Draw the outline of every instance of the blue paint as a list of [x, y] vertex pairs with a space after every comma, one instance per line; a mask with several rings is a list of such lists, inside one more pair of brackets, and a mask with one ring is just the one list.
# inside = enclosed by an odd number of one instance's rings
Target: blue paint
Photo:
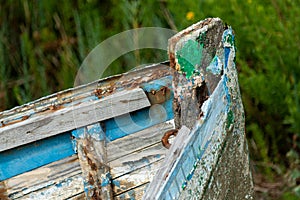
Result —
[[173, 199], [177, 199], [179, 198], [180, 190], [181, 188], [177, 185], [176, 181], [173, 181], [169, 189], [169, 192], [172, 198]]
[[224, 31], [222, 37], [223, 44], [224, 50], [224, 68], [226, 69], [228, 65], [228, 61], [231, 50], [231, 48], [235, 48], [234, 39], [235, 39], [234, 36], [233, 31], [231, 27], [230, 27]]
[[175, 192], [172, 188], [172, 186], [175, 181], [181, 186], [181, 189], [184, 189], [187, 185], [189, 180], [191, 180], [194, 174], [197, 167], [201, 161], [204, 154], [208, 148], [211, 141], [212, 135], [223, 134], [219, 132], [214, 132], [214, 127], [213, 123], [217, 121], [218, 115], [219, 117], [221, 112], [226, 112], [226, 107], [229, 103], [218, 100], [225, 95], [225, 89], [223, 85], [219, 85], [215, 90], [211, 97], [213, 103], [212, 108], [207, 110], [207, 116], [209, 116], [203, 124], [201, 123], [197, 124], [190, 134], [191, 134], [191, 137], [188, 144], [187, 144], [182, 152], [178, 157], [178, 161], [175, 163], [174, 167], [170, 173], [164, 187], [159, 195], [162, 197], [166, 194], [171, 193], [172, 197], [178, 195], [173, 193]]
[[81, 138], [81, 140], [84, 136], [85, 130], [85, 128], [77, 128], [79, 129], [72, 130], [71, 133], [73, 137], [77, 138]]
[[119, 188], [121, 187], [121, 185], [119, 181], [117, 180], [113, 180], [112, 183], [113, 185]]
[[231, 97], [229, 89], [227, 85], [228, 79], [227, 75], [225, 74], [224, 73], [223, 85], [225, 92], [226, 99], [228, 104], [227, 105], [227, 110], [228, 110], [231, 103]]
[[117, 139], [123, 137], [150, 127], [159, 123], [170, 120], [174, 118], [172, 107], [172, 102], [173, 96], [171, 99], [166, 102], [162, 104], [162, 106], [165, 110], [167, 115], [165, 119], [161, 120], [160, 121], [158, 116], [158, 118], [151, 118], [149, 114], [150, 109], [149, 108], [145, 108], [129, 114], [117, 117], [117, 119], [111, 119], [104, 121], [105, 126], [106, 130], [106, 136], [109, 141], [112, 141]]
[[98, 141], [101, 141], [105, 139], [105, 134], [101, 127], [100, 123], [95, 123], [95, 124], [80, 128], [72, 130], [71, 133], [73, 138], [72, 140], [72, 144], [74, 152], [77, 153], [77, 139], [83, 139], [85, 136], [85, 134], [88, 134], [93, 138]]
[[224, 57], [225, 61], [224, 59], [224, 68], [226, 69], [228, 65], [228, 61], [231, 49], [232, 48], [226, 47], [224, 49], [224, 55], [225, 53]]
[[0, 153], [0, 181], [10, 178], [19, 174], [21, 174], [45, 165], [55, 161], [57, 161], [75, 154], [75, 153], [72, 147], [71, 137], [71, 133], [67, 132], [59, 135], [48, 138], [28, 144], [12, 149], [5, 151]]
[[110, 184], [111, 184], [112, 177], [110, 173], [108, 173], [110, 172], [106, 173], [104, 177], [102, 177], [101, 187], [105, 187], [109, 185]]
[[[153, 105], [152, 108], [146, 108], [127, 114], [110, 119], [104, 121], [104, 124], [106, 132], [106, 138], [109, 142], [117, 139], [123, 137], [150, 127], [157, 124], [173, 119], [174, 117], [172, 106], [174, 96], [172, 91], [171, 94], [170, 99], [163, 103], [155, 106], [156, 108], [161, 109], [162, 113], [158, 112], [151, 112], [151, 109], [155, 107]], [[155, 80], [148, 83], [141, 84], [141, 86], [145, 91], [149, 92], [152, 90], [157, 90], [164, 86], [171, 88], [172, 77], [168, 76], [161, 79]]]
[[155, 157], [156, 158], [160, 158], [162, 156], [160, 154], [156, 154]]
[[215, 56], [212, 60], [208, 67], [207, 66], [206, 70], [214, 74], [215, 75], [220, 75], [222, 70], [222, 63], [218, 56], [216, 54]]
[[98, 141], [103, 141], [105, 139], [105, 135], [104, 131], [103, 131], [101, 126], [100, 123], [98, 123], [91, 125], [87, 126], [87, 133], [93, 138]]
[[130, 190], [129, 192], [128, 190], [128, 194], [130, 198], [130, 200], [135, 200], [135, 191], [134, 190]]
[[142, 87], [144, 91], [151, 92], [153, 90], [159, 90], [162, 86], [166, 86], [170, 88], [172, 83], [172, 76], [168, 76], [164, 77], [160, 79], [155, 80], [148, 83], [144, 83], [140, 85], [141, 89]]
[[84, 181], [84, 191], [87, 197], [88, 196], [89, 196], [88, 190], [89, 191], [91, 190], [94, 189], [94, 186], [89, 184], [88, 182]]
[[86, 131], [86, 129], [84, 126], [83, 128], [79, 128], [71, 131], [72, 137], [73, 137], [71, 141], [72, 143], [73, 151], [76, 153], [78, 153], [77, 148], [77, 139], [81, 139], [84, 138], [84, 135]]

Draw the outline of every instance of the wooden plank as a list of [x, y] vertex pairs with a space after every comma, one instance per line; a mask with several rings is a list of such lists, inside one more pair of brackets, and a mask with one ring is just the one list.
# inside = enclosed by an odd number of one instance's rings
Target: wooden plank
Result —
[[138, 88], [131, 90], [127, 90], [116, 93], [105, 98], [90, 102], [82, 102], [81, 104], [66, 108], [50, 112], [46, 115], [34, 118], [30, 118], [15, 124], [5, 126], [0, 128], [0, 151], [2, 151], [41, 139], [51, 136], [80, 127], [110, 118], [131, 112], [143, 108], [150, 106], [150, 103], [146, 95], [142, 89]]
[[86, 198], [85, 193], [82, 193], [78, 194], [69, 198], [66, 199], [68, 200], [86, 200]]
[[82, 192], [83, 190], [83, 186], [82, 182], [83, 182], [81, 175], [76, 175], [74, 176], [69, 178], [63, 181], [58, 184], [44, 188], [36, 192], [25, 195], [20, 198], [16, 198], [16, 199], [25, 200], [38, 200], [45, 199], [49, 200], [66, 199], [77, 194]]
[[68, 196], [72, 196], [84, 191], [83, 190], [83, 181], [81, 177], [81, 172], [79, 164], [77, 155], [75, 155], [52, 163], [31, 171], [19, 175], [1, 182], [0, 183], [4, 184], [6, 188], [6, 192], [9, 198], [16, 199], [52, 199], [57, 197]]
[[6, 111], [0, 112], [0, 127], [2, 127], [20, 122], [31, 118], [40, 116], [46, 114], [51, 110], [55, 110], [59, 108], [67, 108], [82, 102], [91, 101], [110, 95], [123, 90], [136, 88], [140, 84], [147, 82], [167, 76], [172, 74], [169, 67], [168, 68], [168, 63], [158, 63], [160, 64], [155, 64], [141, 68], [136, 69], [124, 74], [117, 75], [103, 79], [90, 83], [73, 88], [58, 92], [23, 105], [14, 108]]
[[148, 165], [148, 164], [164, 158], [165, 154], [167, 150], [166, 148], [162, 146], [161, 142], [159, 142], [154, 145], [145, 148], [137, 151], [133, 153], [120, 158], [109, 163], [109, 165], [111, 169], [111, 174], [113, 178], [114, 178], [130, 173], [130, 172], [140, 168]]
[[107, 163], [106, 146], [105, 134], [102, 129], [100, 123], [98, 123], [86, 127], [85, 132], [82, 137], [77, 139], [77, 145], [79, 161], [81, 166], [84, 182], [84, 187], [87, 199], [113, 199], [113, 195], [111, 187], [111, 180], [109, 168]]
[[134, 152], [140, 151], [140, 150], [159, 142], [163, 136], [165, 132], [174, 128], [173, 120], [169, 120], [171, 121], [164, 122], [143, 130], [121, 138], [108, 143], [107, 144], [107, 152], [108, 162], [121, 158], [125, 156]]
[[125, 193], [130, 191], [138, 187], [143, 186], [147, 184], [152, 181], [156, 173], [160, 168], [162, 165], [163, 159], [160, 159], [145, 166], [115, 179], [113, 179], [113, 185], [114, 185], [113, 189], [115, 196], [118, 196]]
[[134, 200], [138, 200], [142, 199], [142, 197], [148, 185], [148, 183], [147, 183], [145, 184], [144, 184], [128, 191], [124, 193], [118, 195], [113, 198], [116, 200], [129, 200], [127, 199]]
[[[170, 76], [165, 77], [141, 84], [141, 86], [145, 91], [149, 99], [155, 99], [159, 99], [155, 104], [153, 101], [151, 107], [138, 110], [134, 112], [123, 115], [104, 121], [104, 124], [106, 132], [106, 136], [109, 141], [113, 141], [114, 140], [131, 134], [142, 130], [150, 127], [154, 125], [173, 119], [172, 103], [173, 99], [173, 94], [171, 91], [171, 82], [172, 80]], [[159, 92], [164, 86], [169, 91], [169, 95], [165, 95]], [[151, 94], [153, 93], [158, 94], [149, 98], [149, 93]]]
[[[161, 190], [164, 189], [164, 185], [167, 183], [169, 174], [171, 174], [172, 170], [176, 163], [179, 156], [182, 152], [184, 147], [186, 146], [189, 141], [186, 137], [191, 138], [190, 131], [187, 127], [183, 126], [178, 132], [178, 133], [174, 141], [174, 144], [172, 144], [170, 149], [166, 152], [166, 157], [161, 165], [160, 169], [159, 170], [155, 175], [144, 196], [143, 195], [143, 199], [157, 199], [156, 195], [160, 195], [161, 194]], [[156, 198], [153, 197], [155, 196]]]
[[50, 163], [70, 156], [74, 154], [72, 146], [71, 138], [71, 134], [67, 132], [68, 133], [61, 134], [25, 145], [12, 149], [6, 151], [0, 152], [0, 181], [37, 168]]

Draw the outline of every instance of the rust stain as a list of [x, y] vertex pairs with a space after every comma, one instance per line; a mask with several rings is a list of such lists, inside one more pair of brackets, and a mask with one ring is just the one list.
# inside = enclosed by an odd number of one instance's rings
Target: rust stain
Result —
[[5, 183], [4, 182], [0, 182], [0, 200], [9, 200], [10, 198], [8, 196]]
[[27, 115], [22, 117], [22, 121], [28, 119], [30, 116]]
[[65, 107], [62, 105], [51, 105], [50, 107], [49, 105], [49, 110], [54, 111], [59, 110]]
[[158, 90], [152, 90], [149, 92], [147, 92], [147, 96], [151, 104], [151, 105], [164, 103], [165, 102], [170, 99], [171, 95], [171, 92], [169, 88], [165, 86], [163, 86]]
[[89, 172], [88, 180], [89, 184], [94, 185], [95, 182], [92, 174], [90, 173]]
[[92, 94], [96, 96], [100, 99], [109, 95], [113, 93], [115, 89], [114, 88], [111, 84], [110, 86], [103, 87], [95, 89]]
[[165, 148], [169, 149], [171, 145], [169, 142], [170, 135], [171, 137], [172, 135], [175, 136], [177, 135], [178, 131], [177, 129], [173, 129], [168, 131], [164, 134], [164, 135], [161, 140], [162, 144]]

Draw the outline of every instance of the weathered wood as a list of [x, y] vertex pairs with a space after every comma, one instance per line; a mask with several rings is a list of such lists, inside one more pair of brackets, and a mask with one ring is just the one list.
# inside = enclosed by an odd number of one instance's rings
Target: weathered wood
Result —
[[6, 151], [0, 152], [0, 181], [7, 179], [19, 174], [32, 170], [50, 163], [73, 155], [75, 152], [73, 151], [71, 139], [71, 133], [65, 133], [48, 138], [28, 144], [12, 149]]
[[[222, 38], [222, 45], [224, 48], [224, 73], [218, 87], [222, 87], [223, 91], [223, 95], [215, 95], [215, 99], [223, 97], [225, 104], [223, 118], [225, 115], [225, 120], [218, 120], [219, 124], [214, 128], [220, 131], [214, 130], [214, 134], [210, 143], [200, 162], [194, 172], [194, 175], [184, 191], [181, 194], [179, 199], [186, 199], [192, 196], [201, 199], [253, 199], [253, 185], [249, 162], [248, 149], [245, 134], [245, 122], [243, 106], [239, 89], [237, 72], [234, 61], [235, 61], [235, 54], [234, 37], [232, 29], [230, 27], [224, 31]], [[204, 178], [208, 183], [206, 184], [198, 179], [204, 175], [208, 176]], [[217, 155], [213, 159], [211, 155]], [[216, 100], [212, 100], [214, 103]]]
[[[0, 128], [0, 151], [2, 151], [41, 139], [80, 127], [117, 116], [150, 106], [150, 103], [146, 95], [142, 89], [137, 88], [132, 90], [127, 90], [116, 93], [105, 98], [90, 102], [82, 102], [81, 104], [66, 108], [60, 109], [42, 116], [25, 120], [18, 123], [6, 126]], [[112, 107], [114, 108], [112, 112]]]
[[158, 124], [151, 127], [135, 133], [119, 139], [115, 140], [111, 142], [107, 143], [107, 152], [108, 162], [115, 161], [113, 160], [119, 159], [127, 155], [134, 153], [139, 152], [143, 149], [152, 145], [159, 143], [164, 132], [174, 128], [173, 120], [171, 121], [170, 121]]
[[[177, 136], [170, 150], [178, 148], [173, 154], [167, 154], [163, 167], [156, 175], [150, 184], [143, 198], [144, 199], [252, 199], [252, 179], [249, 167], [249, 161], [244, 129], [244, 117], [236, 70], [234, 62], [235, 56], [234, 37], [231, 27], [224, 27], [220, 19], [207, 19], [177, 34], [174, 38], [170, 39], [169, 49], [171, 64], [179, 73], [175, 72], [174, 77], [174, 99], [175, 125], [186, 125], [192, 128], [191, 132], [187, 135], [182, 145], [182, 137]], [[201, 87], [206, 85], [210, 97], [206, 100], [205, 96], [206, 92]]]
[[127, 192], [131, 190], [133, 190], [137, 187], [147, 184], [152, 181], [154, 176], [158, 170], [159, 170], [162, 165], [163, 158], [154, 162], [150, 163], [147, 165], [141, 168], [124, 175], [113, 180], [114, 185], [113, 189], [116, 196]]
[[163, 158], [166, 152], [166, 148], [164, 148], [161, 144], [161, 142], [158, 142], [158, 143], [140, 150], [131, 154], [125, 156], [119, 159], [113, 161], [108, 164], [111, 168], [111, 174], [113, 178], [118, 177], [145, 166], [149, 164], [150, 163], [154, 162]]
[[78, 155], [82, 171], [84, 181], [86, 197], [88, 200], [105, 199], [113, 199], [113, 195], [111, 187], [111, 180], [109, 168], [107, 162], [106, 145], [105, 134], [102, 129], [100, 123], [88, 126], [84, 131], [84, 134], [77, 139], [77, 143]]
[[160, 199], [155, 195], [160, 195], [161, 193], [161, 189], [163, 189], [165, 184], [167, 183], [167, 179], [173, 168], [180, 155], [184, 149], [184, 148], [190, 140], [187, 139], [187, 137], [190, 137], [190, 131], [187, 127], [183, 126], [178, 132], [178, 133], [175, 140], [174, 139], [174, 144], [172, 144], [170, 149], [166, 152], [166, 157], [163, 161], [160, 168], [156, 174], [155, 175], [152, 182], [151, 183], [148, 187], [143, 199], [149, 200], [152, 199]]
[[5, 186], [6, 195], [11, 199], [51, 199], [64, 198], [71, 197], [79, 193], [83, 192], [83, 182], [81, 176], [81, 170], [78, 161], [77, 155], [74, 156], [49, 164], [37, 169], [19, 175], [1, 182], [0, 183]]
[[198, 23], [178, 33], [169, 40], [169, 50], [170, 66], [174, 68], [173, 78], [174, 98], [174, 114], [175, 126], [178, 128], [184, 125], [191, 129], [195, 124], [196, 120], [200, 118], [201, 112], [201, 107], [203, 103], [214, 90], [220, 79], [221, 71], [217, 73], [211, 71], [207, 69], [221, 47], [220, 43], [224, 29], [224, 26], [219, 18], [209, 18]]
[[[200, 22], [179, 33], [169, 40], [170, 67], [160, 64], [150, 66], [127, 73], [57, 93], [20, 107], [0, 113], [0, 175], [5, 180], [0, 183], [0, 199], [114, 199], [141, 199], [143, 194], [145, 199], [251, 199], [251, 174], [249, 170], [249, 161], [244, 132], [244, 114], [238, 86], [238, 81], [234, 61], [235, 55], [234, 36], [231, 28], [224, 25], [220, 19], [212, 18]], [[67, 144], [69, 150], [65, 151], [61, 148], [53, 148], [53, 152], [60, 151], [66, 156], [66, 152], [78, 153], [79, 162], [76, 155], [69, 158], [56, 156], [41, 145], [37, 149], [32, 142], [38, 140], [35, 144], [41, 144], [49, 139], [60, 136], [68, 136], [59, 144]], [[18, 161], [19, 157], [8, 157], [30, 147], [39, 155], [26, 155], [32, 151], [26, 151], [18, 156], [24, 156], [26, 163], [34, 163], [36, 158], [43, 157], [36, 165], [8, 174], [9, 168]], [[179, 133], [174, 139], [169, 150], [165, 149], [160, 141], [165, 132], [175, 127], [173, 123], [165, 122], [174, 118], [176, 128], [180, 128]], [[57, 159], [64, 159], [47, 165]], [[174, 106], [174, 116], [172, 110], [172, 102]], [[50, 161], [47, 156], [56, 159]], [[20, 163], [18, 170], [23, 167]]]
[[141, 84], [157, 79], [171, 75], [171, 71], [167, 63], [160, 63], [136, 69], [127, 73], [117, 75], [103, 79], [84, 85], [58, 92], [23, 105], [14, 108], [6, 111], [0, 112], [0, 127], [2, 127], [20, 122], [31, 118], [40, 116], [46, 114], [51, 110], [54, 111], [60, 108], [64, 108], [71, 107], [82, 102], [91, 101], [110, 95], [122, 90], [135, 88]]
[[58, 184], [53, 187], [47, 187], [40, 190], [39, 192], [35, 193], [30, 193], [21, 197], [20, 199], [25, 200], [38, 200], [45, 199], [49, 200], [66, 199], [77, 194], [83, 190], [82, 185], [83, 180], [82, 179], [81, 175], [77, 175], [75, 176], [70, 178]]
[[[123, 137], [150, 127], [157, 124], [173, 119], [172, 104], [173, 94], [171, 91], [171, 82], [172, 80], [170, 76], [166, 76], [140, 85], [143, 89], [149, 98], [149, 94], [156, 93], [152, 97], [151, 107], [143, 109], [107, 120], [104, 121], [105, 130], [107, 139], [110, 141]], [[168, 92], [165, 93], [165, 95], [160, 92], [162, 88], [165, 88]], [[153, 99], [159, 99], [160, 101], [159, 103]]]
[[69, 198], [66, 199], [68, 200], [86, 200], [85, 193], [81, 193], [79, 194], [78, 194]]
[[120, 200], [133, 199], [135, 200], [142, 199], [142, 197], [148, 185], [149, 184], [145, 184], [140, 186], [139, 186], [124, 193], [118, 195], [113, 198], [116, 200]]

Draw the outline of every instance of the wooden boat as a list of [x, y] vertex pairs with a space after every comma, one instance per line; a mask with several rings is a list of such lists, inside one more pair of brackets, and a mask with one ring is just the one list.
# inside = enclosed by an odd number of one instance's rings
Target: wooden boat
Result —
[[234, 62], [235, 55], [234, 36], [232, 29], [224, 25], [220, 18], [209, 18], [191, 26], [177, 34], [169, 40], [169, 50], [170, 62], [156, 64], [56, 93], [27, 104], [0, 113], [0, 199], [152, 199], [252, 199], [252, 183], [244, 125], [244, 113], [239, 90], [237, 74]]

